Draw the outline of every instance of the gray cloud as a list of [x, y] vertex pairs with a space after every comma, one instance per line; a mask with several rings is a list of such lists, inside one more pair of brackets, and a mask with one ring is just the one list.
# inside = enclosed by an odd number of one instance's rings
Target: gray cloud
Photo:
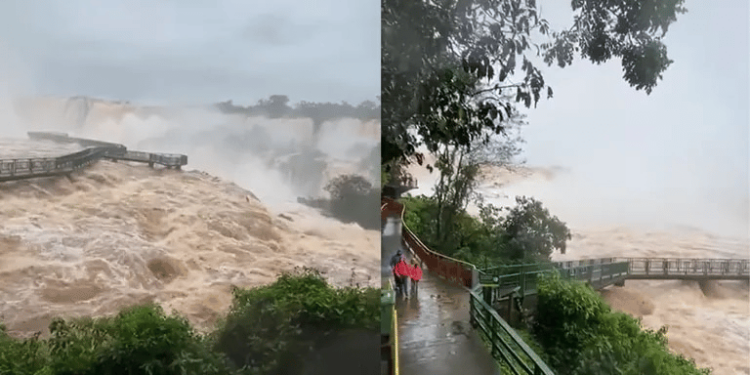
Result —
[[251, 20], [241, 33], [241, 37], [253, 43], [264, 45], [279, 45], [284, 44], [299, 45], [309, 41], [315, 37], [315, 35], [321, 31], [323, 25], [295, 23], [287, 18], [282, 14], [265, 14], [256, 16]]
[[236, 0], [204, 1], [199, 0], [181, 1], [109, 0], [93, 4], [84, 0], [71, 0], [63, 3], [40, 1], [18, 1], [0, 2], [0, 56], [13, 56], [17, 63], [0, 65], [0, 77], [18, 77], [13, 90], [41, 94], [66, 95], [82, 94], [133, 100], [181, 101], [186, 100], [208, 102], [230, 99], [247, 103], [275, 94], [287, 94], [294, 100], [359, 102], [379, 96], [380, 4], [376, 1], [323, 0], [315, 3], [293, 0], [257, 3]]

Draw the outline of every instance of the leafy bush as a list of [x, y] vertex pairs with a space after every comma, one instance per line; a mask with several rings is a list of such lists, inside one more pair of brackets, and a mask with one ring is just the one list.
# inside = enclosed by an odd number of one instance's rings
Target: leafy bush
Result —
[[21, 375], [30, 374], [44, 375], [52, 373], [48, 366], [48, 351], [44, 342], [37, 337], [24, 340], [17, 340], [9, 336], [4, 326], [0, 322], [0, 374], [17, 374]]
[[132, 374], [145, 373], [157, 375], [180, 374], [217, 374], [226, 373], [228, 368], [221, 355], [212, 353], [209, 347], [193, 330], [185, 319], [177, 316], [166, 316], [159, 306], [149, 304], [126, 309], [114, 318], [82, 319], [68, 323], [60, 319], [53, 321], [50, 326], [51, 337], [48, 342], [52, 356], [51, 367], [55, 374]]
[[380, 315], [378, 289], [345, 288], [339, 289], [331, 288], [316, 270], [302, 269], [289, 274], [281, 275], [274, 284], [247, 290], [234, 290], [234, 303], [220, 330], [216, 334], [216, 348], [227, 355], [238, 368], [245, 368], [253, 373], [288, 373], [292, 368], [301, 367], [300, 361], [327, 336], [337, 331], [349, 328], [358, 328], [376, 331], [379, 325]]
[[710, 374], [710, 369], [698, 369], [693, 361], [672, 353], [667, 349], [666, 326], [657, 331], [643, 330], [640, 321], [620, 312], [614, 312], [594, 290], [581, 282], [564, 280], [556, 272], [541, 277], [538, 286], [537, 316], [535, 320], [533, 334], [544, 349], [548, 356], [550, 365], [560, 374], [584, 375], [605, 374], [647, 375]]
[[68, 321], [56, 318], [50, 325], [50, 337], [46, 339], [35, 337], [23, 340], [11, 338], [0, 323], [0, 375], [42, 375], [147, 374], [151, 375], [194, 374], [297, 374], [304, 354], [316, 349], [317, 333], [327, 334], [351, 328], [377, 331], [380, 316], [378, 290], [354, 288], [331, 288], [315, 270], [304, 269], [281, 275], [274, 284], [246, 290], [234, 289], [234, 303], [230, 312], [216, 331], [209, 335], [197, 334], [184, 318], [174, 315], [166, 316], [160, 307], [152, 304], [132, 307], [113, 317], [76, 319]]

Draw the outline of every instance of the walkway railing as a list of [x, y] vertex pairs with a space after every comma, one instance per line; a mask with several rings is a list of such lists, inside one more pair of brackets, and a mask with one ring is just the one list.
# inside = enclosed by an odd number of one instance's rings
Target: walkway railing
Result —
[[491, 306], [484, 301], [480, 294], [483, 286], [478, 286], [470, 292], [470, 313], [472, 326], [480, 330], [489, 343], [493, 357], [501, 361], [503, 367], [515, 374], [542, 375], [553, 375], [554, 373], [508, 324], [498, 314]]
[[18, 180], [39, 177], [44, 177], [70, 173], [85, 167], [102, 158], [111, 150], [104, 147], [96, 147], [87, 149], [77, 152], [54, 158], [28, 158], [6, 159], [0, 160], [0, 181]]
[[78, 143], [87, 148], [81, 151], [51, 158], [17, 158], [0, 160], [0, 182], [52, 176], [67, 174], [88, 166], [101, 159], [110, 159], [143, 162], [151, 164], [160, 164], [172, 168], [178, 168], [187, 164], [187, 155], [150, 153], [127, 150], [125, 146], [117, 144], [86, 139], [72, 138], [63, 133], [29, 132], [29, 137], [38, 140], [48, 140], [61, 143]]
[[394, 293], [392, 282], [389, 282], [387, 288], [381, 291], [381, 362], [384, 362], [387, 369], [387, 374], [392, 375], [399, 375], [399, 369], [398, 329], [397, 314], [395, 307], [395, 291]]
[[475, 283], [477, 270], [473, 264], [449, 257], [431, 250], [417, 238], [403, 221], [404, 205], [384, 196], [381, 200], [381, 215], [385, 215], [386, 210], [390, 215], [397, 212], [402, 222], [402, 231], [403, 245], [420, 259], [430, 272], [453, 283], [469, 288], [475, 287]]
[[685, 259], [663, 258], [628, 258], [624, 260], [628, 263], [628, 279], [691, 279], [695, 280], [718, 279], [746, 279], [750, 278], [750, 260], [744, 259]]

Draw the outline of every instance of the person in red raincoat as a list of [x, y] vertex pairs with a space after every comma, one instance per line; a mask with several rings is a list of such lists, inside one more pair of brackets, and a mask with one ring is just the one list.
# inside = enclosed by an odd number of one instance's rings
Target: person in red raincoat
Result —
[[402, 291], [402, 292], [405, 297], [408, 295], [408, 291], [406, 287], [406, 283], [410, 275], [410, 267], [403, 257], [396, 265], [393, 270], [394, 275], [396, 279], [397, 289]]
[[416, 295], [418, 288], [418, 284], [422, 277], [422, 270], [419, 264], [419, 262], [415, 257], [412, 261], [412, 266], [410, 270], [410, 276], [412, 287], [412, 291], [413, 295]]

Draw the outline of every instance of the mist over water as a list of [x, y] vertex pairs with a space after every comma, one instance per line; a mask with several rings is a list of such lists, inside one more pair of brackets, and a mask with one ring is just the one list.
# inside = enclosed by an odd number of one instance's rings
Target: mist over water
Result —
[[[293, 203], [298, 196], [325, 196], [323, 188], [327, 180], [339, 174], [353, 172], [355, 167], [346, 168], [340, 164], [369, 163], [365, 171], [357, 171], [372, 181], [373, 185], [377, 182], [372, 172], [378, 168], [375, 162], [366, 160], [367, 154], [377, 147], [379, 132], [379, 122], [362, 123], [356, 120], [346, 119], [324, 123], [319, 134], [313, 134], [312, 120], [303, 118], [275, 119], [222, 114], [208, 107], [149, 107], [79, 98], [26, 98], [9, 104], [3, 99], [1, 117], [16, 125], [4, 136], [25, 137], [25, 131], [61, 131], [75, 136], [121, 143], [134, 150], [186, 154], [189, 158], [188, 169], [202, 170], [234, 182], [251, 191], [265, 203], [273, 205]], [[296, 166], [287, 164], [296, 154], [298, 162], [316, 160], [320, 162], [306, 168], [298, 166], [294, 176], [289, 175]]]

